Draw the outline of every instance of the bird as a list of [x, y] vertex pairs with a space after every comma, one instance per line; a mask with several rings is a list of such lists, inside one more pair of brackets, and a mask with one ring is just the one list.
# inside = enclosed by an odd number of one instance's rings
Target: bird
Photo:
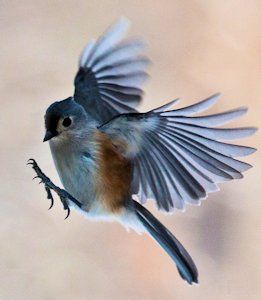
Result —
[[169, 213], [175, 210], [184, 210], [186, 204], [198, 205], [211, 193], [219, 190], [219, 183], [243, 177], [242, 173], [253, 166], [236, 158], [249, 155], [256, 151], [255, 148], [229, 143], [225, 141], [248, 137], [256, 131], [256, 127], [227, 128], [218, 127], [245, 115], [247, 107], [242, 107], [220, 113], [204, 115], [200, 114], [216, 103], [220, 97], [216, 94], [194, 104], [180, 108], [173, 108], [180, 100], [176, 99], [150, 111], [142, 113], [137, 110], [143, 95], [142, 85], [148, 78], [147, 69], [151, 61], [143, 54], [144, 44], [140, 39], [125, 39], [129, 23], [127, 19], [122, 18], [109, 27], [98, 39], [91, 40], [85, 47], [80, 57], [79, 68], [74, 80], [75, 90], [73, 96], [53, 103], [47, 109], [44, 117], [46, 133], [43, 142], [48, 141], [56, 169], [64, 188], [57, 187], [42, 171], [34, 159], [28, 161], [44, 185], [47, 195], [53, 205], [53, 192], [57, 193], [69, 217], [70, 208], [74, 208], [90, 219], [105, 221], [115, 221], [140, 233], [147, 233], [162, 247], [174, 262], [182, 279], [191, 284], [198, 284], [198, 270], [192, 258], [180, 242], [145, 206], [147, 199], [153, 199], [158, 210]]

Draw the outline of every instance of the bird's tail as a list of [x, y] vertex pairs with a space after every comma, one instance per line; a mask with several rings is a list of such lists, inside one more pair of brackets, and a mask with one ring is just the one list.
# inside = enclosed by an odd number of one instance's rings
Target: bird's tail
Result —
[[192, 259], [188, 253], [182, 245], [166, 227], [162, 224], [145, 208], [140, 204], [134, 200], [134, 205], [137, 216], [140, 221], [146, 230], [150, 235], [168, 254], [173, 260], [175, 262], [180, 275], [185, 280], [190, 284], [194, 283], [198, 283], [198, 272], [196, 267]]

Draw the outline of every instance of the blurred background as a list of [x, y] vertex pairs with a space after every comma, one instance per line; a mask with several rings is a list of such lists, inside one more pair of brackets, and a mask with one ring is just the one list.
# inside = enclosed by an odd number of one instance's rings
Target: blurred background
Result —
[[[55, 182], [59, 182], [50, 154], [48, 145], [42, 142], [44, 132], [43, 117], [46, 107], [55, 100], [70, 96], [73, 92], [73, 77], [77, 70], [78, 57], [85, 43], [91, 38], [99, 36], [110, 24], [123, 15], [130, 19], [132, 26], [130, 35], [143, 37], [147, 44], [147, 53], [154, 63], [150, 69], [151, 79], [145, 87], [146, 94], [140, 110], [144, 111], [163, 104], [177, 97], [182, 97], [182, 105], [187, 105], [217, 92], [222, 92], [222, 99], [208, 112], [218, 112], [246, 105], [250, 108], [245, 117], [232, 124], [241, 126], [248, 125], [261, 126], [260, 118], [261, 114], [261, 1], [226, 0], [218, 1], [188, 0], [96, 1], [11, 1], [0, 0], [1, 69], [0, 76], [1, 102], [0, 118], [1, 142], [0, 156], [1, 164], [0, 257], [0, 299], [221, 299], [261, 299], [260, 288], [261, 271], [260, 266], [261, 150], [244, 160], [254, 165], [243, 180], [223, 184], [219, 193], [213, 194], [199, 207], [187, 207], [186, 213], [176, 212], [171, 216], [158, 214], [151, 202], [148, 206], [175, 234], [182, 242], [195, 260], [200, 273], [200, 286], [188, 286], [179, 276], [175, 266], [165, 253], [147, 236], [140, 236], [133, 232], [128, 233], [118, 224], [91, 222], [75, 212], [64, 222], [65, 215], [58, 198], [51, 212], [43, 187], [32, 181], [33, 171], [25, 165], [28, 158], [34, 157], [43, 169]], [[260, 131], [243, 143], [261, 149]]]

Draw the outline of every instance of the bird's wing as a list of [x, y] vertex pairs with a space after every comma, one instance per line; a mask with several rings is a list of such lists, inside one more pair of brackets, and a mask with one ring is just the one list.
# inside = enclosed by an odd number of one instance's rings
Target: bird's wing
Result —
[[133, 169], [132, 193], [137, 195], [143, 204], [147, 198], [154, 198], [159, 209], [170, 211], [174, 208], [184, 209], [184, 203], [198, 204], [207, 197], [207, 193], [217, 191], [218, 189], [217, 183], [234, 179], [242, 178], [242, 173], [252, 166], [234, 158], [248, 155], [254, 152], [254, 148], [227, 143], [223, 141], [247, 137], [255, 132], [256, 128], [249, 127], [243, 128], [215, 128], [246, 114], [247, 108], [240, 108], [225, 112], [206, 116], [193, 116], [193, 114], [204, 111], [218, 99], [218, 94], [207, 99], [190, 106], [174, 110], [165, 111], [166, 108], [174, 104], [175, 100], [170, 103], [159, 108], [143, 114], [124, 114], [116, 117], [99, 128], [108, 135], [112, 142], [122, 153], [126, 157], [132, 161]]
[[141, 100], [143, 94], [141, 87], [148, 76], [145, 71], [149, 63], [148, 58], [140, 54], [144, 45], [142, 41], [137, 39], [127, 40], [123, 40], [126, 31], [128, 27], [128, 20], [121, 19], [107, 30], [97, 41], [93, 40], [88, 43], [85, 47], [80, 58], [79, 69], [75, 78], [75, 87], [74, 100], [80, 104], [93, 116], [100, 122], [105, 122], [118, 114], [128, 112], [136, 112], [135, 108]]

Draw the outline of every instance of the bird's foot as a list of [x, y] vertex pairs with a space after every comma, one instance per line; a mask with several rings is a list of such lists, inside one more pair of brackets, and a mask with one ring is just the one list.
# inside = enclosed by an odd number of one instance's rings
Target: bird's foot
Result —
[[51, 202], [49, 209], [51, 209], [53, 205], [54, 201], [53, 196], [51, 190], [53, 190], [59, 197], [62, 203], [65, 210], [67, 210], [67, 216], [64, 218], [66, 219], [69, 217], [70, 213], [70, 209], [68, 205], [68, 200], [72, 201], [74, 203], [79, 207], [81, 208], [81, 203], [72, 196], [66, 191], [65, 190], [60, 188], [53, 183], [42, 171], [34, 159], [29, 159], [27, 163], [27, 164], [32, 166], [33, 170], [36, 172], [36, 176], [32, 179], [38, 178], [40, 179], [40, 183], [44, 183], [45, 189], [47, 193], [47, 197]]

